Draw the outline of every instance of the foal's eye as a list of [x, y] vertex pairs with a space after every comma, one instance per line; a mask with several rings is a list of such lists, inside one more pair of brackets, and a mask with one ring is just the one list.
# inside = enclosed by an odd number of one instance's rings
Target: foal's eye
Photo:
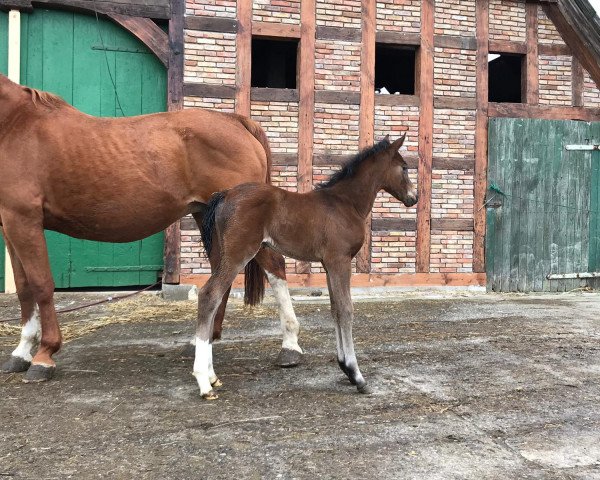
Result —
[[408, 172], [408, 167], [407, 166], [403, 166], [403, 170], [404, 172]]

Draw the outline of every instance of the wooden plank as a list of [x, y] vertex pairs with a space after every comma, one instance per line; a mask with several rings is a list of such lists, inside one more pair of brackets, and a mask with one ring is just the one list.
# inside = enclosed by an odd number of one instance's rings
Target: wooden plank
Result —
[[413, 219], [391, 218], [373, 218], [371, 226], [373, 232], [385, 232], [394, 231], [407, 232], [416, 231], [416, 221]]
[[527, 47], [526, 66], [524, 76], [524, 86], [526, 102], [531, 105], [537, 105], [539, 102], [539, 64], [538, 41], [538, 4], [526, 4], [526, 34], [527, 38], [526, 47]]
[[199, 31], [222, 33], [237, 33], [238, 27], [236, 19], [223, 18], [219, 17], [197, 16], [186, 16], [184, 21], [185, 29]]
[[[185, 5], [184, 0], [172, 0], [172, 16], [169, 22], [169, 41], [170, 49], [169, 54], [167, 111], [178, 111], [183, 109], [183, 98], [184, 36], [184, 21]], [[181, 239], [180, 222], [177, 221], [165, 230], [164, 245], [164, 261], [163, 282], [175, 284], [180, 283], [180, 249]]]
[[419, 96], [415, 95], [393, 94], [395, 95], [387, 94], [375, 94], [375, 105], [382, 106], [420, 106], [420, 100]]
[[487, 188], [487, 158], [488, 124], [488, 67], [489, 15], [489, 5], [488, 0], [476, 1], [476, 21], [477, 39], [476, 72], [477, 81], [476, 90], [477, 107], [476, 116], [475, 146], [474, 195], [474, 232], [473, 255], [473, 272], [485, 272], [485, 246], [486, 214], [484, 205]]
[[236, 88], [234, 86], [210, 84], [198, 83], [184, 83], [183, 88], [183, 96], [210, 98], [235, 99]]
[[92, 1], [88, 0], [33, 0], [0, 0], [0, 10], [9, 10], [13, 8], [25, 11], [33, 11], [33, 3], [39, 8], [58, 9], [79, 12], [91, 13], [95, 11], [102, 14], [117, 14], [148, 18], [163, 19], [169, 19], [171, 15], [171, 9], [169, 0], [96, 0]]
[[477, 107], [477, 102], [476, 98], [468, 97], [439, 96], [438, 96], [434, 96], [434, 102], [435, 108], [444, 109], [467, 110], [475, 110]]
[[[360, 84], [359, 143], [359, 148], [363, 149], [372, 146], [374, 142], [375, 74], [376, 10], [376, 4], [371, 0], [362, 0], [362, 38]], [[371, 215], [369, 212], [365, 227], [365, 240], [363, 246], [357, 255], [356, 264], [357, 271], [361, 273], [369, 273], [371, 269]]]
[[477, 42], [476, 37], [459, 36], [443, 35], [434, 35], [434, 45], [437, 47], [457, 49], [466, 50], [476, 50], [477, 46]]
[[299, 94], [297, 89], [273, 88], [266, 88], [252, 87], [251, 89], [250, 96], [251, 100], [258, 101], [290, 102], [299, 102]]
[[496, 40], [489, 40], [488, 51], [496, 53], [519, 54], [525, 55], [527, 52], [527, 43], [525, 42], [506, 41]]
[[250, 117], [251, 111], [251, 103], [250, 99], [251, 79], [252, 12], [252, 0], [238, 0], [237, 5], [237, 14], [238, 30], [236, 38], [236, 83], [235, 106], [235, 112], [244, 116]]
[[516, 103], [499, 103], [489, 102], [489, 117], [527, 118], [533, 119], [535, 118], [553, 120], [571, 120], [598, 121], [600, 118], [600, 108], [564, 107], [540, 106], [527, 105]]
[[469, 219], [440, 218], [432, 219], [431, 224], [431, 230], [448, 231], [458, 231], [473, 232], [473, 221]]
[[293, 153], [273, 153], [272, 156], [273, 165], [286, 166], [298, 166], [298, 155]]
[[540, 43], [538, 46], [538, 51], [540, 55], [549, 56], [565, 56], [572, 55], [572, 52], [568, 45], [562, 44], [548, 44]]
[[320, 40], [331, 40], [351, 42], [361, 42], [361, 30], [356, 28], [340, 27], [322, 26], [318, 26], [316, 29], [316, 38]]
[[450, 158], [434, 157], [433, 159], [432, 166], [433, 170], [456, 170], [468, 172], [470, 171], [474, 171], [475, 165], [475, 156], [467, 156], [463, 158]]
[[[352, 279], [352, 287], [381, 287], [404, 286], [410, 287], [453, 286], [484, 286], [486, 279], [484, 273], [423, 273], [421, 274], [353, 274]], [[319, 287], [323, 288], [327, 286], [326, 276], [323, 272], [316, 274], [287, 274], [288, 285], [292, 287]], [[207, 274], [182, 275], [182, 282], [202, 287], [211, 276]], [[233, 288], [243, 288], [244, 284], [243, 276], [239, 275], [233, 283]]]
[[315, 102], [320, 103], [342, 104], [345, 105], [360, 105], [360, 99], [361, 95], [360, 92], [338, 91], [320, 90], [314, 91], [314, 96]]
[[168, 35], [151, 20], [146, 18], [142, 18], [116, 14], [111, 14], [107, 16], [127, 30], [137, 38], [152, 51], [163, 64], [167, 68], [169, 59], [169, 42]]
[[417, 33], [406, 33], [391, 31], [377, 31], [376, 34], [376, 43], [380, 43], [397, 45], [420, 46], [421, 44], [421, 36]]
[[267, 38], [277, 38], [300, 39], [301, 35], [301, 27], [298, 25], [282, 23], [268, 22], [252, 22], [252, 35]]
[[[315, 97], [315, 56], [316, 16], [316, 0], [302, 0], [301, 5], [301, 35], [299, 56], [298, 81], [299, 98], [298, 115], [298, 174], [297, 184], [299, 193], [309, 192], [312, 188], [313, 180], [313, 163], [314, 141], [313, 135], [314, 125]], [[311, 266], [309, 262], [296, 262], [296, 271], [300, 274], [309, 274]]]
[[430, 267], [431, 233], [431, 194], [432, 182], [431, 178], [433, 147], [433, 72], [434, 40], [434, 0], [423, 0], [421, 4], [421, 46], [419, 50], [419, 69], [418, 94], [420, 98], [419, 147], [419, 164], [418, 187], [419, 200], [417, 205], [416, 271], [420, 273], [428, 272]]
[[575, 107], [583, 107], [584, 73], [583, 67], [576, 57], [572, 57], [572, 105]]

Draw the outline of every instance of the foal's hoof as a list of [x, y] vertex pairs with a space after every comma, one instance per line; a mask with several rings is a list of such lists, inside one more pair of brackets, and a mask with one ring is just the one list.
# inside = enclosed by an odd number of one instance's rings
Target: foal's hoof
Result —
[[37, 383], [46, 381], [50, 380], [53, 376], [56, 369], [55, 365], [50, 367], [38, 364], [32, 364], [30, 368], [27, 371], [23, 378], [23, 383]]
[[357, 385], [356, 381], [353, 378], [350, 372], [344, 363], [345, 362], [338, 361], [338, 364], [340, 368], [348, 378], [351, 384], [353, 385]]
[[214, 390], [210, 390], [208, 393], [204, 394], [201, 395], [204, 400], [214, 400], [218, 399], [218, 396]]
[[195, 357], [195, 345], [188, 343], [181, 351], [180, 356], [183, 358], [189, 358], [194, 359]]
[[276, 360], [276, 364], [283, 368], [289, 368], [297, 366], [301, 363], [302, 357], [302, 353], [292, 349], [282, 348], [278, 355]]
[[373, 391], [366, 383], [362, 385], [357, 387], [357, 389], [359, 393], [368, 395], [373, 393]]
[[217, 378], [213, 381], [211, 381], [211, 386], [216, 388], [221, 387], [222, 387], [223, 384], [220, 379]]
[[17, 356], [11, 355], [11, 357], [2, 365], [1, 370], [4, 373], [12, 373], [23, 372], [28, 370], [32, 362], [27, 361], [22, 358]]

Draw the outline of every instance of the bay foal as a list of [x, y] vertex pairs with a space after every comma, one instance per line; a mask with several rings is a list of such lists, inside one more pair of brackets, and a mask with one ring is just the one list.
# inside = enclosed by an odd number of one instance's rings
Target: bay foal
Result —
[[[212, 364], [212, 344], [213, 320], [223, 294], [229, 289], [238, 272], [265, 246], [282, 254], [302, 261], [321, 262], [326, 271], [337, 342], [337, 358], [340, 367], [360, 392], [367, 392], [366, 382], [359, 370], [354, 349], [352, 333], [353, 309], [350, 291], [351, 273], [351, 261], [361, 248], [365, 237], [365, 221], [373, 206], [377, 193], [383, 189], [409, 207], [417, 203], [417, 193], [408, 175], [406, 163], [398, 151], [405, 139], [405, 135], [392, 143], [386, 138], [371, 148], [361, 152], [327, 182], [312, 192], [300, 194], [263, 184], [244, 184], [214, 195], [209, 203], [202, 230], [205, 246], [210, 255], [220, 258], [210, 278], [199, 294], [199, 310], [196, 334], [196, 350], [193, 374], [197, 379], [202, 397], [206, 399], [218, 398], [212, 387], [220, 385]], [[268, 278], [273, 274], [267, 270]]]

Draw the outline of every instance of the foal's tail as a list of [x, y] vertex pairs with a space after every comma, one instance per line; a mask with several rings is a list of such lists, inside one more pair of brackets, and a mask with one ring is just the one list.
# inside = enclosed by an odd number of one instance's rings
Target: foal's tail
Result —
[[271, 184], [272, 155], [268, 139], [265, 132], [260, 125], [256, 122], [246, 117], [242, 116], [238, 116], [239, 120], [243, 125], [259, 142], [262, 146], [265, 152], [267, 161], [267, 167], [265, 183]]
[[[244, 300], [244, 304], [254, 306], [259, 304], [263, 300], [265, 289], [265, 273], [254, 257], [245, 267], [245, 274], [244, 285], [245, 289]], [[220, 192], [213, 194], [204, 213], [201, 230], [201, 237], [207, 253], [210, 256], [213, 246], [213, 238], [216, 221], [216, 211], [218, 207], [223, 201], [225, 197], [225, 192]]]

